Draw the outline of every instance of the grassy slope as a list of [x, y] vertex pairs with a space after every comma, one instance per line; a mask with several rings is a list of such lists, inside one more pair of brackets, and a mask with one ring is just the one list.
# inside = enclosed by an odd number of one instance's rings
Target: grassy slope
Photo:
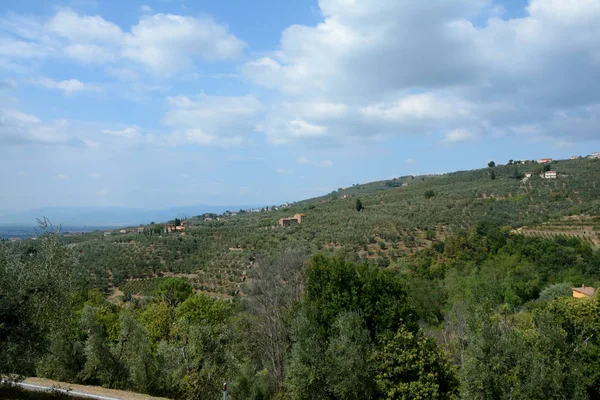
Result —
[[[117, 284], [132, 277], [157, 276], [164, 272], [195, 274], [194, 282], [199, 290], [214, 294], [232, 295], [241, 288], [256, 258], [263, 255], [274, 254], [289, 246], [300, 246], [312, 253], [320, 251], [341, 252], [352, 258], [388, 258], [394, 261], [432, 243], [433, 236], [439, 239], [458, 229], [465, 228], [484, 218], [492, 218], [512, 227], [535, 226], [570, 215], [600, 215], [600, 160], [561, 160], [551, 166], [562, 176], [556, 180], [543, 180], [536, 176], [525, 183], [513, 178], [515, 171], [522, 173], [532, 171], [533, 165], [503, 166], [494, 168], [495, 180], [490, 179], [490, 169], [458, 172], [438, 176], [404, 177], [394, 182], [408, 182], [409, 186], [392, 188], [384, 181], [354, 186], [323, 197], [302, 201], [284, 210], [239, 215], [218, 221], [205, 221], [195, 217], [185, 236], [177, 235], [148, 236], [140, 235], [124, 235], [107, 238], [91, 235], [80, 238], [73, 245], [79, 252], [82, 263], [94, 272], [99, 287], [107, 288], [111, 281]], [[290, 216], [298, 212], [306, 213], [302, 225], [290, 228], [276, 227], [278, 218]], [[354, 207], [358, 196], [366, 209], [358, 213]], [[432, 189], [437, 196], [427, 200], [423, 193]], [[243, 249], [240, 253], [230, 248]]]

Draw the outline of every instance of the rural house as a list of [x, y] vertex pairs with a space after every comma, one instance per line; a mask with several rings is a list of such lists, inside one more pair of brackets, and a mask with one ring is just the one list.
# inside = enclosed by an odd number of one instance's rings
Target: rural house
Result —
[[596, 152], [591, 154], [588, 156], [588, 158], [593, 159], [600, 159], [600, 152]]
[[540, 177], [544, 179], [556, 179], [557, 177], [557, 172], [555, 171], [547, 171], [541, 174], [540, 173]]
[[582, 284], [581, 288], [577, 287], [576, 288], [572, 288], [572, 293], [574, 298], [580, 298], [591, 297], [595, 294], [595, 289], [592, 287], [586, 287]]
[[538, 163], [543, 164], [548, 164], [552, 163], [552, 158], [544, 158], [540, 160], [539, 159]]
[[279, 225], [283, 227], [288, 227], [294, 225], [301, 224], [302, 220], [302, 217], [306, 216], [305, 215], [305, 214], [295, 214], [294, 217], [288, 218], [281, 218], [279, 221]]

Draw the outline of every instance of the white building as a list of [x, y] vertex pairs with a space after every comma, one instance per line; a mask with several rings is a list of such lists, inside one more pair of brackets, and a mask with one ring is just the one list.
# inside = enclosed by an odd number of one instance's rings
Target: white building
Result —
[[595, 152], [588, 156], [588, 158], [595, 159], [600, 159], [600, 152]]
[[541, 178], [546, 179], [557, 179], [557, 175], [556, 171], [546, 171], [540, 175]]

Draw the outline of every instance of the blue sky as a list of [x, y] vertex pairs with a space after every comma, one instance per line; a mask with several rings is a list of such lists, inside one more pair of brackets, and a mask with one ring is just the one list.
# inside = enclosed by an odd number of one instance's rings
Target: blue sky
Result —
[[451, 0], [440, 2], [417, 2], [410, 0], [233, 1], [145, 0], [139, 2], [81, 0], [46, 2], [23, 0], [0, 7], [0, 184], [0, 211], [14, 211], [46, 206], [122, 206], [152, 208], [200, 204], [274, 204], [316, 196], [353, 184], [411, 174], [437, 173], [482, 167], [491, 159], [503, 163], [510, 159], [563, 158], [600, 150], [600, 2], [593, 0], [533, 0], [529, 1]]

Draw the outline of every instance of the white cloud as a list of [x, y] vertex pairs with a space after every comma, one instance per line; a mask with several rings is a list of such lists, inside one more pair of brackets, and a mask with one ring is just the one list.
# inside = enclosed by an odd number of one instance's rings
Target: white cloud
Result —
[[333, 162], [329, 160], [315, 161], [308, 159], [304, 157], [301, 157], [296, 161], [300, 164], [307, 165], [315, 167], [324, 167], [329, 168], [333, 167]]
[[74, 42], [120, 43], [123, 39], [123, 32], [119, 26], [111, 22], [107, 21], [98, 15], [90, 16], [80, 15], [69, 9], [61, 9], [47, 22], [46, 26], [49, 31]]
[[245, 43], [230, 33], [226, 27], [215, 22], [212, 18], [204, 17], [198, 18], [167, 14], [156, 14], [152, 16], [142, 16], [138, 24], [131, 28], [131, 32], [125, 35], [125, 45], [123, 49], [124, 56], [148, 66], [156, 73], [168, 74], [178, 70], [191, 67], [194, 59], [199, 58], [211, 61], [220, 60], [236, 59], [242, 56]]
[[55, 179], [62, 180], [68, 180], [70, 179], [69, 175], [63, 174], [59, 174], [55, 176]]
[[86, 84], [76, 79], [71, 79], [67, 80], [59, 81], [44, 77], [40, 77], [40, 78], [29, 80], [28, 83], [44, 87], [48, 89], [54, 89], [61, 90], [67, 95], [71, 95], [76, 93], [85, 91], [90, 92], [101, 92], [104, 90], [101, 86], [94, 84]]
[[242, 96], [210, 96], [202, 94], [196, 98], [181, 96], [168, 98], [169, 110], [162, 119], [162, 123], [167, 126], [176, 128], [181, 133], [173, 135], [172, 139], [176, 141], [183, 140], [192, 143], [203, 145], [214, 145], [225, 147], [239, 145], [246, 141], [246, 137], [253, 131], [257, 120], [263, 108], [262, 104], [254, 95]]
[[128, 68], [106, 67], [105, 72], [107, 75], [115, 77], [122, 81], [135, 81], [139, 79], [140, 75], [132, 69]]
[[[129, 60], [146, 67], [155, 74], [169, 75], [185, 69], [191, 69], [197, 60], [214, 61], [239, 59], [243, 54], [246, 44], [230, 32], [226, 26], [207, 16], [197, 17], [167, 14], [141, 15], [139, 21], [127, 31], [98, 15], [81, 15], [68, 8], [58, 10], [53, 16], [43, 21], [35, 17], [28, 17], [12, 14], [0, 21], [0, 26], [15, 37], [0, 37], [0, 58], [5, 57], [13, 60], [54, 58], [62, 56], [86, 64], [106, 64], [121, 60]], [[152, 10], [147, 6], [142, 6], [142, 11], [148, 14]]]
[[293, 174], [293, 170], [280, 168], [275, 170], [276, 173], [284, 175], [289, 175]]
[[97, 149], [100, 147], [100, 143], [99, 142], [88, 139], [82, 139], [83, 144], [87, 147], [91, 149]]
[[464, 129], [457, 129], [449, 132], [444, 136], [443, 142], [448, 143], [457, 143], [476, 140], [477, 139], [477, 135]]
[[71, 127], [68, 122], [60, 120], [50, 121], [43, 121], [33, 115], [22, 112], [18, 110], [0, 107], [0, 142], [3, 146], [10, 145], [15, 145], [20, 146], [30, 144], [57, 145], [75, 145], [83, 143], [70, 135], [71, 131]]
[[140, 11], [146, 13], [152, 13], [153, 11], [153, 9], [148, 5], [141, 5], [140, 7]]
[[406, 163], [404, 164], [411, 165], [415, 163], [415, 160], [411, 158], [407, 159], [403, 162]]
[[[278, 91], [282, 100], [273, 106], [258, 128], [272, 143], [287, 143], [299, 140], [313, 140], [335, 142], [359, 137], [384, 138], [393, 135], [435, 135], [447, 130], [447, 141], [455, 143], [480, 136], [516, 134], [519, 126], [529, 125], [558, 138], [569, 132], [570, 140], [585, 140], [595, 138], [592, 127], [600, 118], [600, 81], [597, 77], [600, 66], [600, 3], [592, 0], [530, 0], [524, 17], [507, 19], [502, 8], [488, 0], [453, 0], [441, 2], [417, 2], [410, 0], [374, 0], [366, 3], [344, 0], [322, 0], [318, 2], [323, 21], [313, 26], [293, 25], [283, 31], [277, 49], [245, 63], [241, 70], [244, 75], [256, 83]], [[298, 104], [343, 104], [337, 114], [315, 115]]]
[[64, 47], [64, 52], [67, 57], [79, 62], [86, 64], [103, 64], [111, 62], [117, 59], [118, 55], [114, 50], [106, 47], [94, 44], [71, 44]]
[[135, 138], [139, 136], [139, 127], [134, 126], [132, 127], [127, 127], [121, 130], [102, 130], [101, 132], [108, 135], [126, 138]]

